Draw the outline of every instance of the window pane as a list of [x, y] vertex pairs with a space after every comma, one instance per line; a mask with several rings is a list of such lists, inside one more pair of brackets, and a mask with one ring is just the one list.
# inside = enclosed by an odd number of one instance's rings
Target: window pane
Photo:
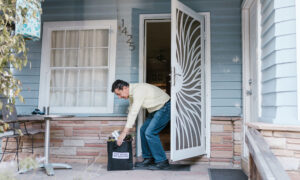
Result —
[[51, 49], [51, 59], [50, 66], [53, 67], [61, 67], [63, 66], [64, 52], [63, 50], [57, 50], [53, 49], [52, 51]]
[[65, 50], [66, 56], [66, 61], [65, 66], [68, 67], [77, 67], [78, 65], [78, 50], [76, 49], [67, 49]]
[[88, 88], [92, 87], [92, 69], [87, 69], [89, 70], [80, 70], [79, 83], [79, 87], [83, 87]]
[[107, 66], [108, 64], [108, 48], [96, 48], [95, 51], [95, 59], [94, 66]]
[[108, 47], [109, 31], [108, 29], [104, 30], [96, 30], [96, 47]]
[[79, 56], [79, 67], [91, 67], [92, 65], [93, 49], [91, 48], [83, 48], [85, 49], [80, 49]]
[[78, 79], [78, 70], [66, 70], [65, 75], [65, 96], [64, 100], [65, 106], [76, 106], [77, 93]]
[[51, 73], [50, 82], [50, 99], [49, 105], [53, 106], [70, 107], [106, 107], [107, 105], [108, 88], [112, 85], [108, 85], [109, 73], [108, 64], [109, 66], [109, 61], [110, 29], [83, 29], [79, 28], [74, 30], [57, 30], [51, 32], [50, 66]]
[[91, 88], [82, 88], [84, 89], [80, 89], [79, 92], [79, 97], [78, 102], [79, 100], [78, 106], [92, 106], [92, 92]]
[[50, 106], [62, 106], [63, 104], [63, 93], [62, 88], [51, 88], [50, 91]]
[[80, 31], [80, 47], [93, 47], [93, 30], [82, 30], [84, 31]]
[[73, 88], [77, 88], [78, 72], [78, 70], [66, 70], [65, 73], [65, 80], [64, 85], [66, 88], [64, 89]]
[[67, 106], [76, 106], [77, 92], [77, 88], [65, 88], [65, 92], [64, 105]]
[[102, 88], [106, 89], [107, 88], [108, 78], [108, 70], [106, 69], [96, 69], [95, 72], [94, 79], [94, 83], [93, 83], [96, 90], [97, 88], [100, 89], [98, 88], [104, 89]]
[[51, 45], [52, 43], [51, 47], [54, 48], [63, 48], [64, 46], [64, 31], [54, 31], [52, 32]]
[[94, 100], [94, 106], [106, 106], [107, 104], [107, 91], [95, 91], [94, 94], [95, 97], [93, 98]]
[[72, 31], [66, 31], [66, 44], [65, 48], [78, 48], [79, 44], [79, 31], [75, 30], [70, 30]]
[[51, 74], [50, 87], [54, 87], [58, 88], [56, 87], [62, 88], [63, 86], [63, 71], [65, 70], [51, 70]]

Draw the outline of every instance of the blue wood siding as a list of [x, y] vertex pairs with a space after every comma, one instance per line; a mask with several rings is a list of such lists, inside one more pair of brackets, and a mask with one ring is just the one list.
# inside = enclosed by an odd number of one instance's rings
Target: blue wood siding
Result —
[[[241, 0], [183, 0], [182, 2], [199, 12], [210, 12], [211, 16], [211, 34], [212, 94], [212, 116], [240, 116], [242, 113], [242, 87], [241, 83], [242, 79], [241, 40]], [[85, 1], [79, 0], [47, 0], [43, 2], [43, 10], [42, 21], [68, 21], [87, 20], [118, 19], [119, 24], [124, 18], [125, 25], [133, 35], [133, 40], [136, 47], [135, 51], [130, 51], [124, 35], [118, 32], [117, 39], [116, 72], [116, 78], [123, 79], [130, 82], [138, 82], [138, 75], [139, 69], [138, 51], [139, 18], [139, 14], [170, 13], [170, 8], [171, 4], [170, 0], [92, 0]], [[38, 104], [40, 64], [41, 60], [41, 41], [35, 42], [28, 42], [29, 52], [29, 59], [32, 64], [32, 68], [27, 67], [21, 72], [15, 72], [15, 74], [23, 83], [23, 93], [26, 103], [17, 103], [18, 112], [22, 114], [29, 114]], [[122, 116], [126, 114], [128, 102], [124, 100], [120, 100], [116, 96], [114, 106], [114, 114], [98, 114], [103, 116], [108, 115]]]
[[262, 9], [261, 13], [262, 17], [261, 25], [262, 29], [262, 47], [261, 45], [262, 53], [262, 64], [261, 68], [262, 74], [262, 116], [261, 121], [279, 124], [300, 124], [297, 121], [297, 90], [296, 83], [297, 85], [296, 74], [296, 44], [295, 5], [295, 0], [288, 0], [284, 1], [280, 0], [264, 0], [262, 3]]

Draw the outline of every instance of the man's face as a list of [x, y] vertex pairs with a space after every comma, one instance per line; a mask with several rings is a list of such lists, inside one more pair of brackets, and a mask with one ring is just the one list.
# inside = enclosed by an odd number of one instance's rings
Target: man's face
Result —
[[115, 89], [114, 93], [120, 98], [127, 99], [129, 98], [129, 87], [125, 86], [124, 86], [122, 90], [118, 89]]

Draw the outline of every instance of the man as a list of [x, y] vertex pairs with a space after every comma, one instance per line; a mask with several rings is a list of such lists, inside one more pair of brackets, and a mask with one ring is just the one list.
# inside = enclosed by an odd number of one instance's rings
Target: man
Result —
[[159, 132], [166, 127], [170, 120], [170, 96], [158, 87], [146, 83], [128, 84], [127, 82], [120, 80], [116, 80], [112, 86], [112, 90], [119, 98], [128, 99], [130, 103], [128, 116], [127, 118], [127, 122], [124, 128], [117, 141], [117, 143], [120, 147], [126, 135], [133, 126], [139, 112], [140, 108], [145, 108], [150, 113], [146, 120], [140, 129], [142, 150], [143, 162], [136, 163], [135, 167], [147, 167], [152, 170], [169, 169], [169, 163], [167, 159], [159, 137]]

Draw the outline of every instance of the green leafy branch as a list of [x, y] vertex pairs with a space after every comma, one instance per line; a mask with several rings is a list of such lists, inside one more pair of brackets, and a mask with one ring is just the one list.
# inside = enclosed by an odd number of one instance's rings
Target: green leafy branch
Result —
[[[18, 15], [17, 4], [17, 0], [0, 0], [0, 95], [8, 99], [11, 103], [15, 104], [16, 97], [18, 97], [21, 102], [24, 102], [24, 98], [22, 97], [20, 93], [22, 89], [22, 85], [20, 81], [13, 76], [12, 69], [20, 71], [27, 65], [28, 61], [27, 56], [28, 49], [26, 47], [26, 43], [25, 38], [21, 35], [15, 35], [15, 24], [21, 19]], [[23, 23], [26, 23], [26, 17], [29, 11], [27, 7], [23, 7], [19, 6], [18, 9], [22, 12], [20, 12]], [[30, 4], [37, 7], [41, 14], [40, 0], [25, 0], [26, 4]], [[36, 17], [36, 13], [32, 13], [32, 17]], [[0, 101], [0, 109], [3, 107]]]

